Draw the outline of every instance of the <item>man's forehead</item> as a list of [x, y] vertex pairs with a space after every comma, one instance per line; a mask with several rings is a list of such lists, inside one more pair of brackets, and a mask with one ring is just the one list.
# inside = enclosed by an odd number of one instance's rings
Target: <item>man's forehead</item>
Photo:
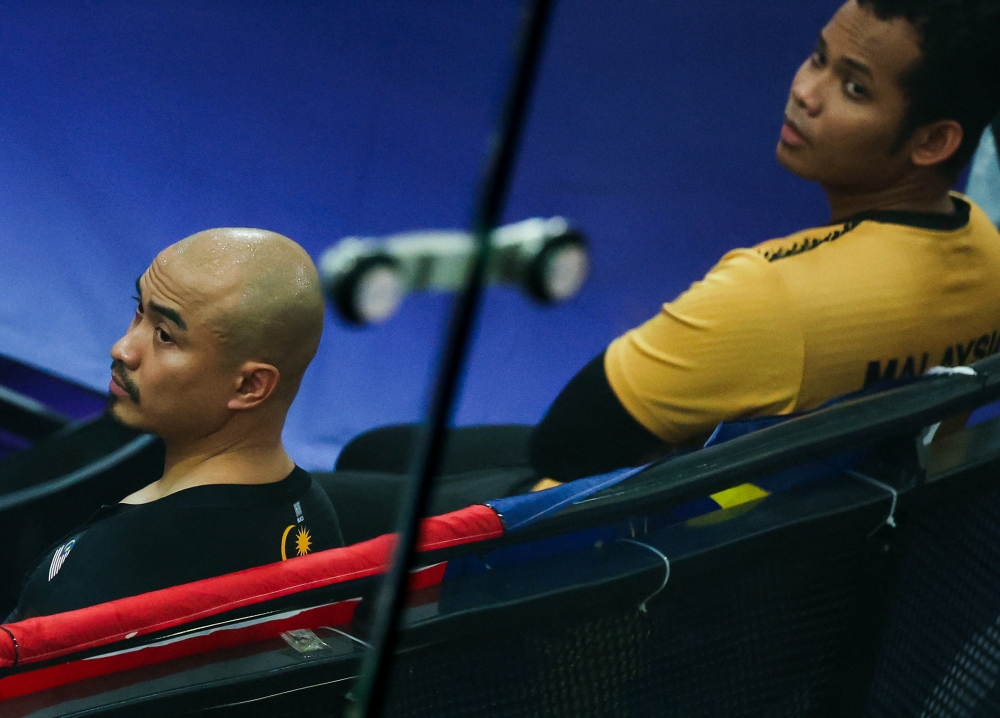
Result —
[[868, 66], [876, 77], [890, 75], [895, 79], [920, 57], [919, 37], [915, 28], [905, 18], [894, 18], [890, 20], [880, 20], [870, 6], [860, 6], [856, 0], [849, 0], [837, 12], [823, 30], [822, 35], [827, 44], [838, 52]]
[[157, 256], [137, 282], [144, 301], [154, 301], [162, 306], [168, 306], [182, 312], [184, 316], [196, 319], [203, 311], [216, 309], [223, 305], [237, 293], [238, 288], [232, 277], [221, 276], [196, 265], [170, 252], [168, 248]]

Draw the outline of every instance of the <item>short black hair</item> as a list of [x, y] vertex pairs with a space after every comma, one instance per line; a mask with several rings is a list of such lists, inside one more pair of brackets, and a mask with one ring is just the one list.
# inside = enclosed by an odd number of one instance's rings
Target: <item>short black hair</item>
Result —
[[886, 21], [904, 17], [919, 34], [921, 57], [902, 75], [901, 85], [908, 102], [908, 110], [900, 128], [898, 143], [900, 147], [919, 127], [944, 119], [956, 120], [963, 128], [963, 140], [955, 154], [938, 167], [943, 174], [957, 176], [972, 158], [984, 129], [1000, 111], [1000, 0], [856, 0], [861, 7], [870, 7], [878, 18]]

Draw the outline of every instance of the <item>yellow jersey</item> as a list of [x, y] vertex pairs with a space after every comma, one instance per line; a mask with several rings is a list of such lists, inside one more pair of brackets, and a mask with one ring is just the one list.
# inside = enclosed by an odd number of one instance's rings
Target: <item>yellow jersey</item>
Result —
[[930, 367], [963, 365], [996, 352], [1000, 343], [1000, 232], [977, 206], [960, 194], [951, 195], [957, 211], [951, 215], [890, 211], [866, 212], [841, 222], [728, 252], [712, 270], [650, 320], [613, 341], [605, 353], [605, 374], [618, 400], [640, 424], [668, 443], [677, 444], [707, 435], [723, 420], [810, 410], [829, 399], [881, 380], [919, 375]]

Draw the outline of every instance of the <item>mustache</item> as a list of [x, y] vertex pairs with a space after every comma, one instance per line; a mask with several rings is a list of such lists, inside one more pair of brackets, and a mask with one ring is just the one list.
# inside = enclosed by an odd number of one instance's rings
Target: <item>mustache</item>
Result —
[[123, 388], [135, 404], [140, 404], [140, 393], [138, 387], [126, 372], [124, 364], [121, 360], [113, 360], [111, 367], [112, 378]]

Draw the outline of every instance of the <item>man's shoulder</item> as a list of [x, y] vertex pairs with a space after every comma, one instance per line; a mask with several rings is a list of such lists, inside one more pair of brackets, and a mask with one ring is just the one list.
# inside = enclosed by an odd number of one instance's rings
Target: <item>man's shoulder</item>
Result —
[[[197, 537], [209, 534], [231, 535], [235, 541], [247, 542], [248, 536], [263, 533], [294, 520], [304, 506], [313, 506], [325, 499], [325, 495], [309, 474], [298, 466], [282, 481], [266, 484], [210, 484], [188, 488], [150, 502], [139, 504], [121, 504], [110, 510], [108, 515], [88, 526], [83, 533], [88, 543], [98, 545], [104, 550], [114, 552], [123, 547], [127, 552], [150, 542], [149, 551], [166, 536], [172, 537], [172, 550], [183, 544], [200, 541]], [[321, 503], [314, 510], [320, 514], [317, 519], [326, 520], [326, 506]]]
[[238, 481], [231, 481], [223, 483], [210, 483], [195, 485], [141, 505], [165, 511], [180, 509], [255, 509], [270, 510], [281, 506], [290, 505], [304, 496], [310, 489], [313, 483], [311, 475], [296, 465], [289, 474], [279, 481], [260, 483], [242, 483]]
[[[951, 192], [956, 211], [952, 214], [943, 214], [894, 210], [873, 210], [862, 212], [840, 222], [805, 229], [784, 237], [767, 240], [753, 247], [752, 251], [768, 262], [784, 266], [786, 259], [796, 257], [827, 257], [830, 252], [847, 257], [864, 247], [871, 252], [881, 252], [891, 247], [903, 251], [910, 251], [919, 246], [913, 240], [936, 240], [949, 237], [976, 245], [993, 247], [998, 236], [998, 230], [980, 208], [967, 197], [956, 192]], [[864, 241], [876, 237], [879, 241], [876, 245]], [[899, 240], [895, 244], [886, 240]]]
[[144, 504], [121, 504], [108, 508], [79, 533], [49, 553], [35, 569], [22, 596], [23, 608], [34, 614], [55, 613], [245, 569], [344, 545], [335, 511], [325, 493], [307, 472], [297, 467], [287, 478], [273, 484], [257, 485], [222, 484], [193, 487]]
[[846, 235], [857, 230], [860, 223], [852, 221], [838, 223], [808, 228], [794, 233], [784, 237], [771, 239], [754, 246], [750, 251], [769, 263], [804, 254], [825, 246], [831, 245]]
[[781, 292], [780, 273], [776, 272], [768, 260], [757, 247], [732, 249], [723, 256], [702, 279], [695, 282], [670, 304], [675, 305], [687, 303], [692, 301], [731, 304], [737, 307], [743, 306], [748, 297], [771, 291]]

